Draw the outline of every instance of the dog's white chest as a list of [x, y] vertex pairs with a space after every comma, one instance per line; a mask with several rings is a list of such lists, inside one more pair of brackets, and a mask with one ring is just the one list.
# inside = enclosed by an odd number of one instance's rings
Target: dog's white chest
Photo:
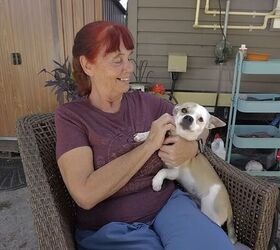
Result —
[[178, 180], [181, 185], [190, 193], [194, 195], [198, 195], [197, 193], [198, 191], [196, 187], [196, 183], [195, 180], [192, 175], [190, 170], [187, 168], [181, 167], [179, 177], [178, 175]]

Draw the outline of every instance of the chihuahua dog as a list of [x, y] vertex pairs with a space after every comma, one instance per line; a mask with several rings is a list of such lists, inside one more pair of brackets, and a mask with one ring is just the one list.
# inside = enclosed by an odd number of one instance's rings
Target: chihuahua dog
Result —
[[[228, 235], [233, 244], [237, 241], [233, 224], [233, 215], [229, 197], [226, 188], [209, 162], [203, 154], [198, 154], [196, 157], [183, 163], [181, 166], [169, 166], [160, 170], [153, 179], [152, 184], [154, 190], [160, 192], [164, 179], [177, 180], [193, 197], [199, 201], [201, 210], [205, 214], [218, 225], [221, 226], [226, 222]], [[205, 107], [195, 103], [183, 103], [185, 104], [175, 106], [173, 112], [176, 128], [175, 135], [178, 135], [185, 139], [190, 141], [197, 140], [204, 129], [212, 129], [218, 127], [222, 127], [226, 125], [224, 122], [209, 113]], [[134, 140], [140, 142], [145, 140], [148, 136], [150, 132], [145, 132], [141, 133], [138, 133], [134, 136]]]

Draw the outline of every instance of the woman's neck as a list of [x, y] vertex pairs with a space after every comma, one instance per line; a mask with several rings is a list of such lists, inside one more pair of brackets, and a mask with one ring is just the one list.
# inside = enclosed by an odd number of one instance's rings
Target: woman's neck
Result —
[[93, 92], [89, 95], [89, 100], [91, 104], [92, 105], [101, 110], [105, 112], [111, 113], [115, 113], [119, 111], [120, 109], [121, 104], [122, 96], [110, 97], [109, 96], [107, 97], [99, 95]]

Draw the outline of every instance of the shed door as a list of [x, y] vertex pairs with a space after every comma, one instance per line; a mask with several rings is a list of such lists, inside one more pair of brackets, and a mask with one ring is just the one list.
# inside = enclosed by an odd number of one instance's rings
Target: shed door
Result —
[[49, 0], [0, 0], [0, 136], [15, 136], [15, 126], [17, 118], [29, 113], [46, 112], [50, 112], [54, 110], [57, 104], [54, 94], [50, 93], [50, 89], [44, 87], [44, 83], [47, 78], [45, 74], [37, 75], [42, 68], [52, 69], [54, 66], [52, 61], [53, 59], [61, 61], [64, 56], [61, 40], [61, 31], [58, 24], [59, 20], [57, 13], [57, 1]]

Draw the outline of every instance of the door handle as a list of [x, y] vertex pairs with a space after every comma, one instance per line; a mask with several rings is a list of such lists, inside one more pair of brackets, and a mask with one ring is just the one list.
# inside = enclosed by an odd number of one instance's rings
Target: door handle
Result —
[[20, 53], [13, 52], [15, 53], [11, 53], [12, 64], [15, 65], [21, 65], [22, 64], [22, 60], [21, 55]]

